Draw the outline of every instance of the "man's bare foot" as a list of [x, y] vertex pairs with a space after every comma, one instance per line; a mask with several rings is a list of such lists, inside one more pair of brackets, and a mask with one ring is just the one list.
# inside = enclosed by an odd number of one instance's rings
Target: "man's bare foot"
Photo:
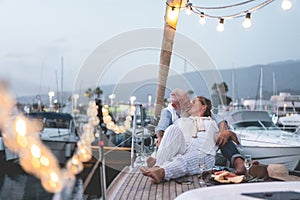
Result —
[[143, 175], [150, 177], [151, 184], [152, 183], [157, 183], [155, 184], [162, 182], [165, 176], [165, 172], [163, 168], [157, 167], [150, 168], [146, 167], [140, 167], [140, 171], [144, 174]]
[[239, 157], [235, 159], [234, 162], [234, 167], [236, 174], [241, 175], [245, 175], [246, 173], [246, 169], [244, 165], [244, 160], [241, 158]]
[[147, 167], [151, 168], [152, 167], [155, 165], [156, 161], [156, 159], [150, 156], [151, 157], [149, 157], [146, 159]]
[[142, 172], [143, 175], [148, 176], [149, 170], [148, 169], [150, 168], [146, 167], [143, 166], [138, 169]]

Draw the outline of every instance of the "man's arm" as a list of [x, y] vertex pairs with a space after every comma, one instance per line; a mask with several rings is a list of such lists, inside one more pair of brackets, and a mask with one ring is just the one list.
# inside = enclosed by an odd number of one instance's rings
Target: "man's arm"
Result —
[[238, 139], [235, 133], [229, 130], [228, 129], [228, 125], [226, 121], [221, 116], [216, 114], [212, 114], [212, 118], [215, 120], [218, 125], [219, 129], [219, 133], [216, 140], [217, 145], [221, 145], [222, 146], [227, 143], [229, 139], [232, 139], [235, 143], [239, 145], [240, 144]]
[[158, 123], [158, 124], [155, 129], [155, 132], [157, 136], [157, 145], [158, 147], [163, 136], [164, 132], [167, 128], [169, 126], [172, 124], [172, 116], [170, 112], [166, 109], [162, 109], [159, 122]]

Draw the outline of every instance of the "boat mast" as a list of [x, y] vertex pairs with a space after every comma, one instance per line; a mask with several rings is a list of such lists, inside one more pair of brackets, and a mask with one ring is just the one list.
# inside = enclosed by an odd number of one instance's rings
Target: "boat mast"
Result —
[[277, 95], [277, 89], [276, 85], [275, 72], [273, 72], [273, 95]]
[[262, 108], [262, 92], [263, 78], [263, 69], [261, 66], [261, 70], [260, 83], [260, 91], [259, 106], [260, 111]]
[[232, 72], [232, 100], [233, 104], [234, 104], [236, 100], [235, 93], [235, 75], [233, 70]]
[[64, 65], [63, 55], [61, 58], [61, 108], [63, 105], [63, 81], [64, 73], [63, 75]]

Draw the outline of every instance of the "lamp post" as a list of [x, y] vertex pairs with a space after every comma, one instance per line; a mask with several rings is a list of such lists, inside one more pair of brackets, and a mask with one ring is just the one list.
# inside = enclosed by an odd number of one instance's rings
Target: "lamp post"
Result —
[[152, 100], [152, 95], [150, 93], [148, 96], [148, 106], [150, 109]]
[[77, 105], [79, 97], [79, 94], [75, 93], [73, 96], [73, 113], [77, 113], [78, 112]]
[[134, 103], [134, 102], [136, 99], [136, 97], [135, 96], [131, 96], [130, 99], [130, 103], [132, 107]]
[[55, 94], [55, 92], [54, 91], [50, 91], [48, 92], [49, 100], [49, 105], [50, 111], [53, 111], [53, 107], [52, 100]]
[[113, 105], [113, 101], [116, 97], [116, 95], [115, 94], [111, 94], [110, 96], [109, 94], [109, 98], [111, 102], [110, 103], [111, 108]]

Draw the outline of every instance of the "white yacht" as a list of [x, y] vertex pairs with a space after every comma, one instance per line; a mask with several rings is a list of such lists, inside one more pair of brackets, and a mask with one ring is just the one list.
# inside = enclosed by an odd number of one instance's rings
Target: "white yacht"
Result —
[[299, 116], [300, 110], [300, 95], [292, 95], [289, 93], [284, 93], [282, 92], [278, 94], [280, 95], [273, 95], [270, 100], [272, 105], [273, 110], [272, 111], [276, 117], [277, 121], [276, 120], [276, 125], [277, 125], [284, 130], [288, 130], [293, 131], [299, 127], [300, 125], [300, 114]]
[[300, 159], [300, 139], [299, 135], [284, 131], [275, 126], [268, 112], [264, 111], [239, 110], [234, 112], [230, 115], [227, 115], [226, 118], [230, 127], [239, 137], [241, 142], [241, 146], [238, 146], [239, 151], [244, 155], [248, 154], [252, 155], [253, 159], [257, 160], [261, 163], [267, 165], [273, 163], [278, 163], [286, 165], [287, 168], [292, 171], [296, 168]]

